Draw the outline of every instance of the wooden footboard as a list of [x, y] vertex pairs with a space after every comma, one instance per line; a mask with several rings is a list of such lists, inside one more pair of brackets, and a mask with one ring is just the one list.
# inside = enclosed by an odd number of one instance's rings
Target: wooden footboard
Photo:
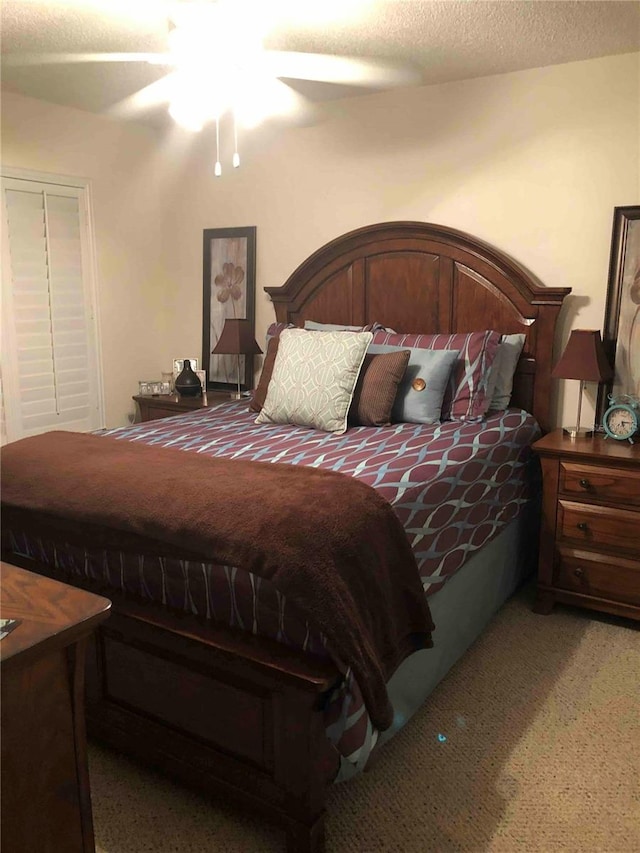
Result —
[[[318, 853], [322, 850], [325, 794], [338, 770], [338, 755], [325, 736], [322, 708], [328, 694], [340, 677], [333, 665], [310, 659], [279, 644], [234, 631], [205, 625], [193, 617], [166, 613], [156, 606], [132, 602], [114, 591], [100, 588], [100, 593], [112, 599], [112, 614], [98, 631], [88, 654], [86, 718], [89, 735], [190, 785], [263, 814], [286, 829], [288, 853]], [[24, 568], [50, 575], [50, 571], [28, 560], [19, 561]], [[96, 591], [97, 585], [73, 580], [73, 584]], [[8, 557], [17, 564], [15, 554]]]

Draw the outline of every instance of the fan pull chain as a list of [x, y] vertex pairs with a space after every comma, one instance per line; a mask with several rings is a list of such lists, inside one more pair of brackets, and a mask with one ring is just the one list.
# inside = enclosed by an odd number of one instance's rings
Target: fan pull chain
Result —
[[220, 157], [219, 132], [219, 118], [217, 115], [215, 120], [216, 126], [216, 161], [214, 169], [214, 175], [217, 177], [221, 176], [222, 172]]
[[236, 113], [234, 109], [233, 114], [234, 142], [234, 151], [232, 163], [234, 168], [238, 168], [240, 164], [240, 159], [238, 149], [238, 145], [237, 124]]

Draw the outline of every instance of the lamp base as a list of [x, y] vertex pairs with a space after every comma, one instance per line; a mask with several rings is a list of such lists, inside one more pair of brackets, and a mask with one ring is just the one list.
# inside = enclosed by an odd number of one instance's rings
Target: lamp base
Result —
[[593, 430], [588, 429], [574, 426], [569, 427], [563, 427], [563, 434], [569, 437], [572, 441], [577, 440], [591, 438], [594, 434]]
[[239, 392], [235, 391], [230, 393], [230, 399], [236, 401], [240, 400], [244, 398], [244, 396], [243, 392]]

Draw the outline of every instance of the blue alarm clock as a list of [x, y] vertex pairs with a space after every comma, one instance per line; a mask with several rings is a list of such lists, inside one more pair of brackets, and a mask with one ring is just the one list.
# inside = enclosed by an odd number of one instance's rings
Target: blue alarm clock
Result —
[[607, 437], [620, 441], [626, 440], [634, 444], [634, 439], [640, 437], [640, 399], [631, 395], [620, 395], [616, 397], [609, 395], [610, 404], [603, 416], [603, 427]]

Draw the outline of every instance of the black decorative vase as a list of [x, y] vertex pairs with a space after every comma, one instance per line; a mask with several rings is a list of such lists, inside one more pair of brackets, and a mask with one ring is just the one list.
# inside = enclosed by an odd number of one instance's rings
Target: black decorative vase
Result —
[[183, 365], [183, 369], [176, 378], [175, 383], [175, 389], [180, 396], [193, 397], [201, 395], [202, 391], [202, 386], [200, 380], [191, 367], [190, 360], [185, 358]]

